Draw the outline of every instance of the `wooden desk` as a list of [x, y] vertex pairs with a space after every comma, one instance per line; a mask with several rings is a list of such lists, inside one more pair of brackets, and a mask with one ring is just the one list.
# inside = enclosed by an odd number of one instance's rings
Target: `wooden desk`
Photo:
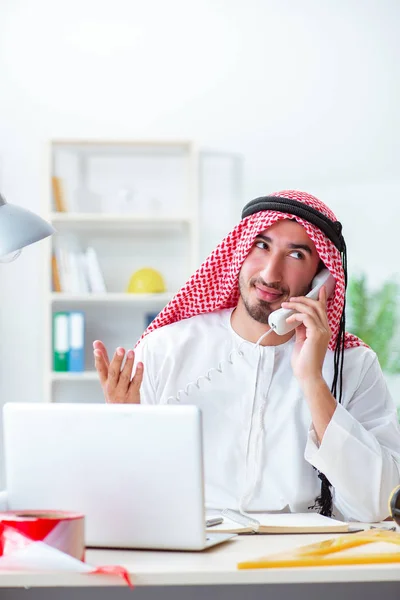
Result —
[[[93, 565], [119, 564], [127, 568], [131, 574], [137, 598], [150, 598], [177, 599], [190, 597], [197, 598], [243, 598], [245, 593], [246, 600], [253, 598], [290, 598], [296, 592], [296, 600], [303, 598], [320, 598], [322, 592], [324, 600], [339, 596], [340, 600], [353, 599], [360, 593], [363, 599], [376, 598], [379, 594], [390, 595], [390, 600], [400, 598], [400, 565], [373, 565], [340, 567], [243, 570], [235, 568], [239, 561], [257, 557], [288, 548], [334, 537], [327, 534], [312, 535], [240, 536], [216, 547], [200, 552], [129, 551], [123, 550], [87, 550], [87, 562]], [[29, 592], [29, 600], [49, 600], [54, 598], [55, 591], [47, 588], [64, 587], [62, 594], [57, 589], [56, 598], [88, 598], [92, 595], [99, 600], [109, 598], [110, 586], [114, 587], [112, 594], [121, 598], [131, 591], [117, 577], [59, 572], [51, 573], [4, 572], [0, 576], [0, 587], [14, 589], [0, 590], [1, 600], [11, 600], [28, 597], [20, 588], [40, 588]]]

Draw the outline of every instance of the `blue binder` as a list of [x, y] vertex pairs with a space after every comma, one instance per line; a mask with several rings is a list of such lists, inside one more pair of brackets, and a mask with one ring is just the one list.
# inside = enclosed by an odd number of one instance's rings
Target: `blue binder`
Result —
[[85, 368], [84, 351], [85, 325], [85, 317], [83, 312], [79, 311], [71, 311], [69, 314], [69, 344], [68, 367], [68, 371], [77, 372], [83, 372]]

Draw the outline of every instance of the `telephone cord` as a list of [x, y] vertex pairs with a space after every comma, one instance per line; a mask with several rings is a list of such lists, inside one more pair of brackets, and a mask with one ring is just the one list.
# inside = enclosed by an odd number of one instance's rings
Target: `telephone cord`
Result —
[[[249, 341], [243, 340], [237, 349], [233, 348], [229, 354], [228, 359], [224, 359], [219, 362], [218, 367], [213, 367], [209, 369], [206, 375], [201, 375], [194, 381], [188, 383], [184, 389], [180, 389], [175, 396], [170, 396], [166, 399], [168, 404], [170, 400], [180, 403], [184, 394], [187, 398], [188, 397], [193, 386], [200, 390], [200, 381], [205, 380], [211, 382], [211, 376], [213, 372], [218, 373], [223, 373], [223, 366], [229, 364], [234, 365], [233, 358], [235, 354], [240, 357], [244, 357], [244, 353], [240, 348]], [[254, 349], [258, 348], [262, 340], [275, 330], [271, 328], [259, 338], [254, 347]]]

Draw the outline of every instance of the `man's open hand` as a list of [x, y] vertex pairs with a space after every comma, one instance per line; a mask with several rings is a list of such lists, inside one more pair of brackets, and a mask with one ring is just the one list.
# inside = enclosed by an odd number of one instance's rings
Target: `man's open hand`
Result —
[[140, 388], [143, 377], [143, 363], [138, 363], [135, 374], [132, 379], [132, 372], [134, 361], [134, 354], [133, 350], [128, 350], [124, 367], [121, 369], [125, 354], [125, 349], [118, 347], [110, 363], [106, 348], [102, 342], [98, 340], [93, 343], [94, 353], [95, 365], [105, 397], [106, 403], [140, 403]]

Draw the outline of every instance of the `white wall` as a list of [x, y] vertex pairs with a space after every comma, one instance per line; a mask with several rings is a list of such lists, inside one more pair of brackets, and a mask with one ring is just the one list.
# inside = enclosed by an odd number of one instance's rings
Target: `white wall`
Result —
[[[348, 242], [351, 268], [364, 268], [376, 284], [399, 270], [397, 249], [400, 184], [400, 99], [399, 82], [400, 48], [398, 41], [400, 6], [398, 0], [301, 0], [101, 0], [1, 0], [0, 11], [0, 188], [9, 200], [40, 213], [44, 186], [43, 171], [46, 141], [50, 138], [192, 138], [205, 147], [240, 152], [245, 156], [245, 199], [279, 189], [298, 188], [320, 195], [339, 214]], [[42, 389], [40, 267], [40, 246], [33, 246], [14, 264], [0, 266], [1, 297], [0, 324], [0, 399], [40, 400]]]

